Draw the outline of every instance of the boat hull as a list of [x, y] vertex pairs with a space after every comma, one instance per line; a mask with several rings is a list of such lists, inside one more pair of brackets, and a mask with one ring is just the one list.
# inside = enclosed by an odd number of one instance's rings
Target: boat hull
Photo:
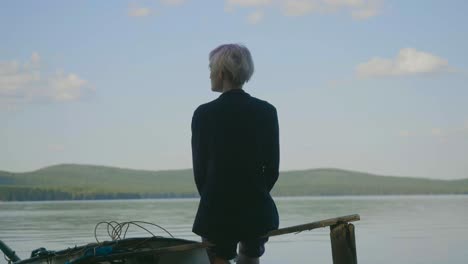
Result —
[[94, 243], [83, 246], [57, 251], [53, 251], [41, 250], [35, 253], [31, 258], [15, 262], [13, 264], [78, 264], [89, 263], [110, 264], [110, 263], [147, 264], [210, 264], [206, 249], [209, 245], [205, 243], [201, 243], [193, 241], [173, 238], [151, 237], [149, 238], [132, 238], [115, 241], [111, 241], [99, 243]]

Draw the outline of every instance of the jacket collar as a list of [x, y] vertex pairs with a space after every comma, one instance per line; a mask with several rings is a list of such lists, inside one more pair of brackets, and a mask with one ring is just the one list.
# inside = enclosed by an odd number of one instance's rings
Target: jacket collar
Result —
[[233, 89], [231, 90], [230, 90], [221, 94], [219, 97], [220, 98], [232, 95], [250, 95], [247, 93], [242, 89]]

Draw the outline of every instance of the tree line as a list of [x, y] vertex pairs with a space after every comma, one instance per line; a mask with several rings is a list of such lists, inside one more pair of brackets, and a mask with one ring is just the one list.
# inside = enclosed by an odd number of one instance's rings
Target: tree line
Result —
[[197, 197], [197, 194], [193, 193], [176, 193], [172, 192], [164, 193], [136, 193], [128, 192], [130, 193], [114, 192], [80, 192], [66, 191], [55, 189], [49, 189], [25, 187], [0, 186], [0, 201], [47, 201], [70, 200], [100, 200], [123, 199], [137, 199], [160, 198], [190, 198]]

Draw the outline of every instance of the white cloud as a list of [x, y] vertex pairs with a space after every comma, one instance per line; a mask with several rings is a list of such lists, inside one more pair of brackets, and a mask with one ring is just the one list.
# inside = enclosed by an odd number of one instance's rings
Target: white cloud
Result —
[[381, 11], [383, 4], [382, 5], [383, 0], [226, 0], [226, 6], [225, 10], [232, 11], [237, 7], [244, 8], [273, 7], [281, 10], [282, 13], [287, 16], [302, 16], [314, 13], [335, 13], [343, 10], [349, 13], [355, 19], [366, 19], [378, 15]]
[[50, 97], [57, 101], [72, 101], [77, 99], [81, 97], [82, 93], [82, 87], [87, 84], [87, 81], [80, 78], [80, 77], [73, 73], [67, 74], [61, 73], [63, 72], [59, 72], [49, 80], [51, 91]]
[[142, 7], [130, 7], [128, 11], [128, 15], [132, 17], [145, 17], [150, 15], [151, 14], [151, 10], [150, 8]]
[[4, 62], [0, 61], [0, 75], [6, 74], [10, 74], [16, 72], [19, 67], [19, 65], [17, 61], [6, 61]]
[[370, 9], [363, 9], [352, 11], [352, 17], [356, 19], [362, 20], [370, 18], [375, 16], [378, 14], [378, 10], [376, 9], [368, 8]]
[[229, 6], [236, 7], [234, 6], [245, 7], [252, 7], [265, 6], [270, 4], [273, 2], [270, 0], [227, 0], [226, 5]]
[[256, 11], [248, 15], [247, 20], [248, 23], [253, 24], [258, 24], [264, 17], [264, 13], [260, 11]]
[[33, 52], [31, 56], [31, 63], [34, 65], [38, 65], [40, 62], [40, 57], [38, 53], [37, 52]]
[[435, 55], [417, 50], [412, 48], [405, 48], [400, 50], [396, 58], [390, 59], [375, 57], [366, 62], [359, 64], [356, 68], [356, 74], [360, 77], [367, 78], [378, 77], [395, 76], [410, 75], [425, 74], [443, 72], [449, 70], [448, 61]]
[[[156, 13], [152, 8], [139, 6], [134, 3], [131, 3], [128, 9], [128, 16], [133, 17], [146, 17], [152, 15]], [[179, 6], [185, 3], [187, 1], [185, 0], [160, 0], [160, 4], [167, 6]]]
[[366, 5], [361, 6], [355, 9], [351, 12], [353, 18], [360, 20], [364, 20], [376, 16], [380, 13], [381, 7], [381, 6], [380, 2], [374, 1], [370, 2]]
[[413, 135], [413, 133], [411, 131], [407, 130], [400, 130], [398, 134], [402, 137], [409, 137]]
[[307, 14], [318, 8], [317, 4], [313, 1], [305, 0], [286, 0], [288, 1], [283, 1], [283, 13], [287, 16], [302, 16]]
[[432, 128], [431, 130], [431, 134], [435, 136], [441, 136], [442, 134], [442, 130], [439, 128]]
[[17, 61], [12, 61], [8, 62], [0, 62], [0, 96], [3, 95], [14, 95], [20, 90], [24, 87], [31, 83], [40, 81], [40, 73], [35, 70], [23, 70], [23, 68], [29, 68], [29, 66], [25, 67], [21, 67]]
[[13, 107], [12, 105], [23, 102], [40, 101], [65, 101], [78, 100], [87, 90], [87, 81], [82, 79], [76, 73], [68, 73], [58, 72], [51, 74], [39, 64], [41, 59], [39, 54], [34, 52], [29, 60], [22, 65], [17, 61], [0, 61], [0, 105], [5, 105], [9, 108]]
[[327, 3], [329, 6], [333, 6], [337, 7], [345, 5], [348, 6], [359, 6], [363, 5], [366, 1], [360, 0], [324, 0], [323, 2]]
[[334, 11], [345, 10], [349, 11], [354, 19], [362, 20], [370, 18], [376, 16], [380, 13], [383, 6], [383, 0], [322, 0], [323, 8], [328, 9]]
[[161, 0], [162, 3], [166, 5], [171, 5], [175, 6], [180, 5], [185, 3], [185, 0]]

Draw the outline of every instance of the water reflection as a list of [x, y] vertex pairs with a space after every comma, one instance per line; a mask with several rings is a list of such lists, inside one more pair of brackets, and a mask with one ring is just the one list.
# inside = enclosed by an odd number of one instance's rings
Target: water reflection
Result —
[[[276, 199], [280, 215], [282, 227], [356, 213], [360, 214], [362, 220], [355, 223], [357, 243], [358, 259], [360, 263], [466, 263], [468, 243], [467, 213], [468, 196], [375, 196], [373, 197], [314, 197], [282, 198]], [[0, 238], [16, 251], [23, 258], [27, 257], [34, 248], [43, 247], [53, 250], [94, 242], [94, 227], [98, 222], [111, 220], [119, 222], [137, 220], [159, 224], [171, 232], [174, 236], [188, 239], [199, 240], [191, 231], [191, 225], [199, 202], [195, 199], [179, 199], [175, 200], [133, 200], [99, 201], [35, 202], [20, 202], [0, 203]], [[266, 254], [263, 259], [263, 263], [332, 263], [328, 228], [271, 238]], [[130, 236], [146, 236], [145, 232], [132, 227], [129, 231]], [[104, 239], [107, 233], [104, 229], [98, 232], [99, 238]], [[150, 228], [157, 235], [164, 235], [164, 231]], [[7, 263], [2, 259], [0, 263]]]

